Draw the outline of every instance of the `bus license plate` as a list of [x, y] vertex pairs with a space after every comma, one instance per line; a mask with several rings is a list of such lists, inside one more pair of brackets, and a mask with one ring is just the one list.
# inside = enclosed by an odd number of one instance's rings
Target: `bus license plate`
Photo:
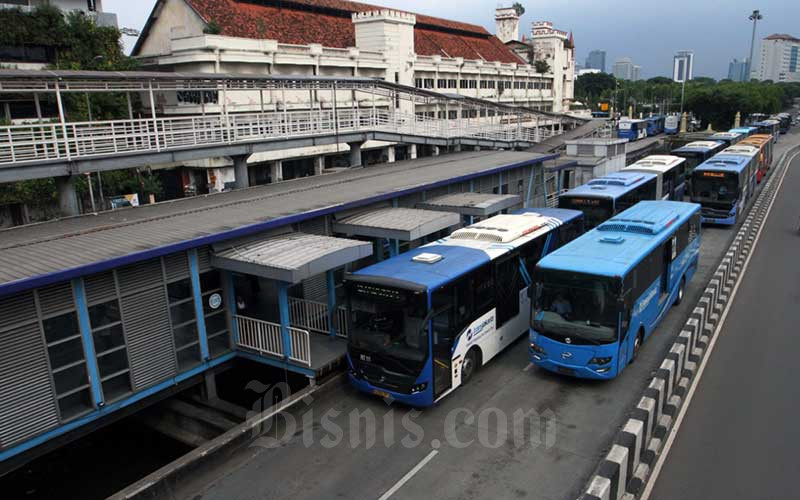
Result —
[[373, 394], [384, 398], [388, 398], [390, 397], [389, 393], [380, 390], [374, 389], [373, 392]]
[[557, 369], [559, 373], [566, 375], [574, 376], [576, 374], [575, 373], [574, 369], [567, 368], [563, 367], [558, 367]]

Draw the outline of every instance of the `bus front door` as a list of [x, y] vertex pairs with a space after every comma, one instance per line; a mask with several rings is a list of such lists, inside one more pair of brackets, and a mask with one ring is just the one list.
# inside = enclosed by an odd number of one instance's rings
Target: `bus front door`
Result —
[[433, 384], [434, 400], [452, 387], [452, 362], [451, 358], [452, 354], [453, 338], [453, 309], [452, 307], [435, 315], [432, 319], [432, 342]]
[[669, 294], [671, 284], [670, 280], [671, 270], [671, 264], [674, 260], [676, 256], [677, 244], [676, 237], [672, 236], [664, 245], [662, 278], [661, 279], [662, 284], [661, 289], [662, 299]]

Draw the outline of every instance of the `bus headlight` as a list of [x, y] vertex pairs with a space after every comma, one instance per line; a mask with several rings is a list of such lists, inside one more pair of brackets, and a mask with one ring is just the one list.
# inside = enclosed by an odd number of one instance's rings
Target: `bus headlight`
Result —
[[411, 394], [414, 394], [422, 392], [426, 390], [428, 385], [426, 381], [425, 383], [423, 383], [412, 386], [411, 390]]
[[587, 363], [590, 365], [604, 365], [608, 364], [612, 361], [612, 357], [594, 357]]
[[542, 355], [546, 354], [546, 351], [541, 347], [534, 343], [530, 343], [530, 349], [535, 352]]

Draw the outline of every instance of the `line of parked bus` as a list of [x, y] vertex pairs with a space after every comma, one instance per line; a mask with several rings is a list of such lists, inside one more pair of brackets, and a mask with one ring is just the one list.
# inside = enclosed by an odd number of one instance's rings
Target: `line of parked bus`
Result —
[[722, 135], [719, 140], [695, 141], [674, 150], [671, 155], [649, 156], [623, 169], [561, 194], [558, 209], [526, 209], [510, 214], [498, 215], [456, 231], [442, 239], [348, 274], [345, 283], [350, 321], [347, 361], [351, 383], [361, 391], [416, 406], [430, 406], [473, 377], [477, 370], [526, 332], [529, 336], [529, 360], [547, 370], [578, 377], [601, 379], [614, 378], [632, 361], [672, 305], [679, 303], [698, 266], [702, 223], [735, 224], [754, 194], [760, 171], [765, 176], [771, 163], [773, 138], [754, 129], [748, 138], [734, 132]]
[[617, 137], [628, 139], [630, 142], [658, 135], [665, 132], [667, 126], [667, 122], [670, 117], [659, 115], [641, 119], [623, 118], [619, 121], [618, 128]]

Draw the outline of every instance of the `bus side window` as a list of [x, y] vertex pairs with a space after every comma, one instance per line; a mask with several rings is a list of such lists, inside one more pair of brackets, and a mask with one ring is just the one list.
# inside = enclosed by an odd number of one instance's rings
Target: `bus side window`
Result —
[[688, 236], [688, 244], [694, 241], [698, 235], [700, 231], [701, 227], [701, 221], [700, 216], [700, 214], [693, 215], [689, 221]]
[[496, 323], [498, 329], [509, 320], [513, 318], [519, 314], [519, 292], [524, 286], [519, 267], [518, 258], [511, 257], [495, 264], [496, 276], [495, 275], [496, 282], [503, 285], [496, 287], [496, 310], [497, 312]]
[[473, 273], [471, 281], [474, 294], [474, 300], [475, 316], [479, 316], [484, 314], [493, 308], [495, 297], [495, 290], [494, 279], [491, 266], [488, 264], [479, 268]]
[[[524, 245], [520, 250], [520, 255], [522, 258], [526, 268], [529, 274], [532, 275], [536, 265], [542, 256], [545, 244], [547, 240], [547, 236], [541, 236], [543, 237], [538, 237]], [[557, 240], [553, 242], [553, 243], [557, 249], [559, 245]]]

